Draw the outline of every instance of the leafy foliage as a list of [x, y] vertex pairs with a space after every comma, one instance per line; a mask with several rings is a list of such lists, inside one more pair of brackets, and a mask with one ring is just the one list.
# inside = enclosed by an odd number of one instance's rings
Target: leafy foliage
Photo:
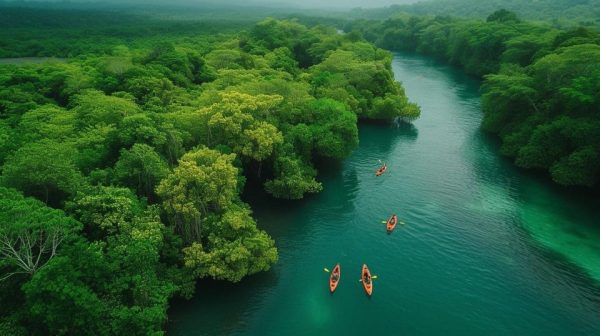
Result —
[[[412, 120], [419, 116], [419, 108], [408, 101], [401, 86], [393, 80], [390, 54], [352, 35], [343, 35], [328, 26], [307, 27], [295, 20], [265, 19], [244, 32], [213, 33], [204, 25], [166, 23], [163, 29], [154, 21], [138, 18], [108, 27], [80, 27], [77, 20], [60, 11], [63, 23], [39, 16], [45, 11], [31, 10], [41, 27], [28, 31], [6, 28], [22, 38], [45, 29], [57, 33], [40, 43], [17, 44], [12, 37], [0, 43], [0, 55], [79, 56], [53, 63], [0, 65], [0, 243], [7, 248], [0, 248], [0, 332], [7, 330], [15, 334], [163, 335], [169, 299], [176, 295], [191, 297], [197, 279], [208, 277], [237, 283], [250, 274], [269, 270], [278, 258], [274, 240], [255, 223], [250, 207], [239, 199], [247, 177], [259, 179], [274, 197], [297, 199], [322, 190], [313, 161], [317, 156], [343, 160], [358, 145], [358, 119], [389, 121], [396, 118]], [[70, 14], [89, 18], [89, 13], [75, 12]], [[11, 10], [20, 18], [28, 11]], [[66, 38], [63, 28], [71, 30]]]
[[384, 19], [402, 13], [409, 13], [413, 15], [449, 15], [457, 17], [480, 19], [485, 19], [488, 14], [502, 9], [515, 13], [520, 17], [529, 20], [536, 20], [550, 22], [556, 25], [568, 26], [579, 25], [596, 25], [600, 24], [598, 17], [600, 5], [599, 0], [488, 0], [484, 1], [478, 0], [427, 0], [408, 5], [393, 5], [387, 8], [365, 9], [355, 9], [350, 13], [351, 17], [358, 18]]

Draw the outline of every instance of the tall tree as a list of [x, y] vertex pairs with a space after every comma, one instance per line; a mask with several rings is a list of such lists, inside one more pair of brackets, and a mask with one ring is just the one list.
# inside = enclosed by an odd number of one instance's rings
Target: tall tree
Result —
[[156, 192], [163, 201], [163, 206], [177, 230], [187, 243], [198, 241], [202, 238], [202, 227], [203, 219], [212, 211], [221, 211], [231, 205], [237, 195], [237, 182], [238, 170], [232, 163], [235, 158], [235, 154], [223, 154], [205, 147], [201, 147], [187, 153], [181, 158], [177, 167], [159, 183]]
[[84, 182], [83, 177], [73, 161], [77, 153], [70, 145], [48, 140], [43, 140], [26, 144], [9, 157], [3, 168], [2, 181], [4, 185], [13, 187], [22, 191], [27, 195], [35, 196], [47, 203], [57, 205], [69, 195], [73, 195]]
[[169, 170], [167, 163], [160, 157], [152, 147], [144, 144], [135, 144], [131, 149], [127, 150], [123, 149], [119, 158], [114, 167], [114, 173], [116, 178], [121, 184], [134, 189], [139, 194], [151, 198], [153, 197], [155, 188], [162, 179], [168, 174]]

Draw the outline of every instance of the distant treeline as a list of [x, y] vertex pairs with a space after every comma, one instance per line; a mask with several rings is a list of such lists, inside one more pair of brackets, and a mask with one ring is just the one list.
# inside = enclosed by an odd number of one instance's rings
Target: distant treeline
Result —
[[234, 32], [251, 27], [253, 22], [249, 20], [228, 20], [224, 19], [194, 20], [160, 19], [147, 16], [107, 11], [79, 10], [61, 10], [29, 8], [0, 8], [0, 57], [73, 57], [85, 54], [106, 54], [111, 52], [113, 45], [126, 44], [136, 47], [144, 47], [168, 37], [182, 41], [186, 39], [191, 40], [205, 39], [206, 35], [216, 38], [220, 35]]
[[429, 17], [404, 15], [381, 21], [357, 21], [347, 24], [346, 31], [361, 35], [381, 47], [393, 50], [407, 50], [434, 56], [464, 69], [467, 73], [485, 78], [482, 86], [484, 117], [482, 127], [486, 130], [498, 135], [502, 140], [501, 152], [515, 159], [515, 163], [520, 167], [541, 169], [549, 172], [554, 181], [563, 185], [597, 187], [600, 179], [600, 35], [596, 32], [582, 27], [565, 30], [558, 30], [547, 26], [520, 21], [514, 13], [506, 10], [499, 10], [490, 15], [486, 21], [457, 19], [446, 16]]
[[409, 5], [394, 5], [386, 8], [366, 9], [356, 9], [350, 12], [350, 17], [360, 19], [384, 19], [402, 13], [417, 15], [448, 15], [465, 18], [476, 18], [483, 19], [490, 13], [501, 8], [516, 12], [520, 17], [530, 20], [548, 21], [556, 25], [571, 25], [575, 24], [600, 26], [600, 0], [538, 0], [534, 1], [528, 0], [428, 0]]
[[114, 9], [92, 10], [79, 8], [66, 10], [50, 8], [26, 7], [2, 7], [0, 1], [0, 58], [19, 57], [73, 57], [85, 54], [106, 54], [111, 52], [112, 45], [126, 44], [136, 47], [146, 47], [168, 36], [179, 41], [206, 40], [214, 39], [221, 35], [248, 29], [257, 21], [271, 14], [282, 19], [293, 19], [309, 27], [321, 24], [342, 26], [345, 19], [295, 14], [290, 10], [274, 10], [270, 11], [253, 7], [242, 10], [229, 11], [222, 8], [192, 8], [185, 12], [185, 8], [169, 7], [162, 11], [155, 7], [147, 8], [141, 15], [130, 8], [118, 11]]

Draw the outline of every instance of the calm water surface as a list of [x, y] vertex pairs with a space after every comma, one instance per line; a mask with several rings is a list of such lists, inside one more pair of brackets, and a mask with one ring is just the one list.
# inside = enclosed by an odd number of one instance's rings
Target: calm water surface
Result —
[[[397, 54], [393, 64], [396, 78], [403, 83], [410, 99], [422, 106], [422, 117], [411, 126], [387, 126], [361, 125], [359, 147], [347, 161], [325, 169], [321, 177], [326, 189], [321, 194], [299, 202], [274, 201], [259, 193], [248, 197], [260, 225], [273, 236], [279, 249], [280, 261], [270, 272], [251, 277], [236, 285], [210, 281], [200, 283], [196, 297], [188, 302], [175, 302], [170, 314], [169, 335], [564, 335], [600, 335], [600, 205], [591, 198], [552, 186], [548, 181], [517, 169], [499, 155], [496, 142], [479, 130], [481, 115], [478, 82], [463, 75], [457, 70], [417, 55]], [[376, 276], [372, 298], [367, 298], [358, 280], [362, 263], [367, 263]], [[332, 268], [337, 261], [342, 265], [341, 281], [335, 294], [330, 296], [324, 267]], [[382, 222], [394, 211], [407, 223], [388, 236]], [[379, 159], [388, 162], [388, 172], [380, 178], [373, 176]]]
[[0, 65], [10, 64], [11, 65], [31, 64], [50, 63], [64, 63], [68, 60], [66, 58], [44, 57], [21, 57], [19, 58], [0, 58]]

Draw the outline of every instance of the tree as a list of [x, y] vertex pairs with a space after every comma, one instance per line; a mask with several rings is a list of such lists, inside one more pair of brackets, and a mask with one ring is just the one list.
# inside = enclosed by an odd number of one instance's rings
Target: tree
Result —
[[146, 75], [137, 76], [126, 79], [124, 85], [126, 92], [130, 93], [135, 97], [137, 102], [142, 105], [148, 103], [153, 97], [159, 100], [162, 106], [168, 106], [172, 99], [174, 87], [173, 83], [169, 79]]
[[505, 63], [514, 63], [523, 66], [529, 65], [535, 61], [535, 59], [547, 52], [552, 42], [552, 39], [555, 34], [553, 31], [540, 36], [540, 33], [535, 33], [513, 37], [506, 42], [506, 49], [502, 55], [501, 60]]
[[162, 41], [156, 44], [142, 62], [151, 68], [156, 69], [168, 77], [170, 80], [179, 85], [187, 85], [194, 76], [188, 61], [187, 55], [176, 50], [174, 46], [170, 42]]
[[355, 114], [351, 112], [341, 103], [331, 99], [319, 99], [310, 104], [308, 108], [307, 114], [312, 114], [312, 121], [311, 130], [313, 134], [315, 153], [322, 156], [340, 159], [346, 158], [358, 144], [358, 138], [357, 119]]
[[251, 30], [250, 35], [254, 43], [262, 46], [267, 49], [272, 50], [281, 47], [287, 47], [291, 50], [293, 50], [297, 40], [307, 31], [306, 27], [294, 21], [283, 21], [270, 18], [268, 18], [256, 24]]
[[275, 147], [283, 142], [283, 137], [280, 131], [274, 126], [266, 122], [260, 121], [255, 123], [249, 128], [244, 130], [242, 134], [242, 138], [240, 142], [234, 146], [234, 151], [258, 161], [263, 161], [271, 155]]
[[115, 141], [117, 131], [114, 125], [100, 124], [88, 127], [80, 132], [78, 136], [74, 140], [74, 145], [77, 150], [77, 154], [75, 158], [78, 168], [84, 173], [88, 173], [95, 169], [107, 166], [107, 163], [114, 162], [114, 156], [111, 150]]
[[16, 144], [15, 145], [15, 140], [16, 134], [12, 128], [8, 124], [1, 120], [0, 121], [0, 166], [3, 164], [5, 159], [14, 148]]
[[600, 155], [597, 149], [591, 146], [587, 146], [575, 151], [569, 155], [562, 158], [561, 160], [551, 167], [550, 171], [553, 179], [560, 184], [569, 186], [580, 185], [591, 187], [597, 184], [600, 179]]
[[99, 91], [93, 90], [89, 90], [79, 95], [75, 96], [73, 112], [76, 114], [77, 128], [82, 129], [100, 124], [111, 125], [118, 125], [124, 117], [135, 114], [140, 112], [139, 107], [132, 101], [122, 98], [112, 96], [108, 96]]
[[293, 147], [289, 144], [285, 144], [278, 150], [280, 151], [276, 157], [274, 165], [274, 178], [265, 182], [265, 189], [274, 196], [279, 198], [292, 199], [301, 199], [307, 193], [316, 193], [322, 191], [322, 185], [315, 180], [316, 175], [316, 171], [310, 164], [298, 157], [293, 152]]
[[299, 72], [298, 66], [298, 62], [294, 59], [291, 50], [286, 47], [280, 47], [273, 50], [265, 55], [265, 59], [269, 62], [269, 66], [274, 69], [284, 71], [296, 76]]
[[418, 106], [409, 103], [402, 88], [394, 79], [390, 67], [391, 58], [389, 54], [383, 53], [372, 47], [359, 43], [361, 47], [343, 47], [330, 53], [324, 61], [312, 68], [314, 88], [317, 97], [325, 97], [338, 100], [348, 105], [359, 118], [381, 120], [391, 120], [397, 117], [402, 117], [408, 121], [418, 118], [420, 112]]
[[123, 149], [119, 158], [114, 167], [114, 173], [117, 181], [124, 185], [134, 189], [138, 195], [143, 195], [152, 199], [156, 185], [170, 172], [167, 164], [156, 152], [153, 148], [145, 144], [136, 144], [129, 150]]
[[4, 185], [16, 188], [28, 195], [35, 196], [47, 203], [58, 204], [68, 196], [73, 195], [84, 182], [83, 177], [73, 161], [77, 153], [71, 146], [48, 140], [40, 141], [26, 144], [9, 157], [3, 167], [2, 181]]
[[161, 222], [158, 207], [143, 207], [128, 189], [109, 187], [98, 187], [86, 195], [82, 195], [67, 208], [86, 224], [88, 232], [94, 228], [103, 228], [103, 235], [94, 237], [94, 242], [89, 243], [82, 239], [75, 239], [63, 249], [61, 255], [53, 259], [23, 287], [29, 314], [35, 318], [34, 328], [45, 334], [59, 334], [64, 330], [84, 334], [110, 335], [128, 333], [139, 335], [156, 334], [161, 330], [166, 320], [167, 301], [178, 287], [169, 279], [175, 271], [166, 267], [160, 262], [160, 251], [164, 243], [163, 233], [166, 229]]
[[391, 120], [398, 118], [408, 122], [416, 120], [420, 115], [420, 109], [418, 105], [409, 102], [405, 95], [401, 95], [387, 94], [382, 97], [376, 97], [373, 101], [373, 107], [371, 111], [366, 114], [373, 119]]
[[486, 130], [492, 132], [500, 132], [505, 126], [510, 124], [515, 121], [524, 119], [538, 108], [536, 101], [537, 90], [535, 89], [534, 80], [521, 69], [513, 67], [505, 67], [500, 73], [486, 76], [482, 88], [482, 102], [484, 114], [484, 118], [482, 122], [482, 127]]
[[488, 22], [515, 22], [515, 23], [520, 21], [515, 13], [507, 10], [505, 9], [499, 9], [493, 13], [488, 16], [486, 20]]
[[118, 130], [118, 134], [119, 142], [122, 147], [128, 148], [137, 143], [149, 145], [155, 147], [164, 145], [167, 140], [167, 135], [159, 130], [159, 123], [149, 115], [140, 113], [125, 117], [122, 121]]
[[207, 229], [206, 240], [202, 243], [195, 242], [183, 250], [186, 268], [191, 268], [198, 277], [204, 277], [209, 276], [216, 279], [238, 282], [244, 277], [258, 272], [268, 270], [277, 260], [277, 251], [272, 240], [265, 232], [258, 230], [249, 210], [246, 206], [241, 206], [236, 204], [228, 209], [219, 219], [213, 219], [207, 223]]
[[235, 92], [221, 94], [218, 102], [199, 111], [200, 118], [208, 124], [208, 143], [221, 143], [233, 148], [234, 152], [253, 159], [260, 162], [270, 156], [274, 148], [283, 141], [283, 137], [278, 129], [270, 123], [259, 120], [267, 118], [281, 101], [281, 97], [264, 95], [252, 96]]
[[235, 154], [223, 154], [205, 147], [200, 147], [187, 153], [181, 158], [177, 167], [161, 181], [156, 190], [157, 194], [163, 201], [163, 206], [179, 234], [183, 237], [184, 241], [189, 243], [200, 240], [202, 236], [201, 230], [203, 219], [211, 212], [219, 212], [231, 205], [237, 194], [237, 181], [238, 169], [232, 165]]
[[234, 49], [215, 49], [206, 55], [206, 61], [209, 66], [218, 70], [225, 69], [248, 69], [253, 68], [254, 62], [253, 58], [242, 51]]
[[47, 104], [28, 111], [21, 117], [17, 128], [20, 140], [23, 142], [31, 142], [43, 139], [52, 139], [58, 141], [65, 141], [74, 136], [74, 114], [66, 110], [55, 105]]
[[[97, 246], [92, 249], [79, 245], [78, 256], [62, 256], [54, 258], [45, 268], [35, 274], [31, 280], [23, 286], [26, 300], [25, 304], [33, 321], [29, 328], [36, 329], [39, 334], [59, 334], [71, 331], [80, 334], [87, 334], [106, 335], [110, 334], [110, 324], [106, 323], [104, 319], [114, 307], [101, 299], [87, 283], [93, 275], [97, 276], [106, 271], [101, 252]], [[89, 272], [91, 266], [97, 267], [95, 271]], [[95, 281], [105, 280], [103, 275], [101, 279], [96, 278]], [[86, 265], [78, 262], [80, 260], [85, 261]]]
[[78, 193], [75, 199], [67, 204], [66, 208], [73, 216], [86, 226], [87, 236], [93, 240], [104, 239], [108, 235], [112, 235], [121, 231], [123, 227], [127, 225], [137, 216], [142, 212], [143, 208], [136, 196], [130, 190], [125, 188], [98, 186]]
[[56, 256], [63, 241], [81, 229], [81, 224], [66, 216], [62, 211], [49, 208], [39, 201], [29, 198], [25, 198], [13, 190], [0, 187], [0, 262], [11, 266], [13, 271], [0, 277], [0, 282], [15, 274], [22, 273], [32, 276], [42, 268], [52, 259]]

